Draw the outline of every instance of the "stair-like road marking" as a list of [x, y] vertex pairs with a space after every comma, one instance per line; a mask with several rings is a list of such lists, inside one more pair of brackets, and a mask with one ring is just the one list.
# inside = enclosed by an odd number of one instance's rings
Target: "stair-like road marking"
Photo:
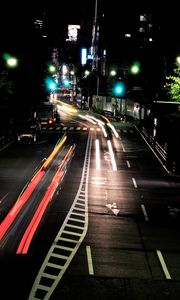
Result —
[[41, 267], [32, 287], [28, 300], [48, 300], [52, 294], [72, 260], [83, 240], [87, 232], [88, 226], [88, 184], [89, 174], [90, 156], [92, 144], [92, 136], [89, 134], [86, 150], [83, 169], [82, 174], [80, 185], [76, 196], [69, 212], [64, 221]]

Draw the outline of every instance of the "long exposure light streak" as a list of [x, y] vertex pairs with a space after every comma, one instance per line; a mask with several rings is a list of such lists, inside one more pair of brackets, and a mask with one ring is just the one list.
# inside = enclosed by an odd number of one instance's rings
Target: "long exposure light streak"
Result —
[[63, 159], [56, 172], [50, 184], [35, 213], [23, 236], [16, 252], [16, 254], [25, 254], [27, 253], [32, 239], [41, 220], [48, 204], [51, 200], [63, 175], [62, 168], [68, 158], [69, 157], [70, 157], [73, 152], [75, 145], [71, 145]]
[[95, 142], [96, 154], [96, 169], [99, 170], [100, 170], [100, 152], [99, 141], [97, 138]]
[[106, 136], [107, 138], [107, 133], [105, 129], [104, 124], [103, 126], [100, 122], [99, 125], [101, 128], [105, 138]]
[[16, 254], [20, 254], [20, 253], [24, 254], [27, 253], [30, 243], [39, 224], [45, 210], [53, 195], [56, 188], [56, 182], [54, 181], [52, 181], [48, 188], [35, 213], [29, 225], [26, 230], [20, 243], [16, 252]]
[[67, 136], [63, 136], [63, 137], [58, 143], [52, 152], [44, 163], [41, 167], [35, 174], [32, 178], [28, 185], [25, 188], [19, 197], [16, 202], [10, 210], [8, 214], [7, 214], [5, 218], [0, 225], [0, 240], [2, 239], [9, 228], [24, 205], [27, 201], [35, 189], [38, 184], [44, 176], [45, 174], [45, 170], [54, 157], [57, 153], [60, 148], [64, 143], [67, 138]]
[[44, 170], [39, 170], [35, 177], [34, 176], [34, 180], [31, 181], [23, 193], [18, 199], [7, 215], [0, 225], [0, 238], [1, 240], [9, 228], [24, 205], [31, 195], [35, 188], [42, 178], [44, 176], [45, 172]]
[[107, 124], [112, 130], [116, 138], [120, 138], [119, 137], [118, 133], [115, 128], [111, 123], [107, 123]]
[[117, 169], [116, 161], [115, 160], [114, 153], [112, 147], [111, 141], [109, 139], [107, 142], [110, 155], [111, 159], [112, 167], [115, 172]]
[[90, 116], [86, 115], [85, 116], [80, 114], [79, 113], [79, 117], [80, 117], [92, 123], [92, 124], [96, 124], [96, 122], [91, 119]]
[[67, 138], [67, 136], [65, 135], [56, 146], [46, 161], [44, 162], [43, 167], [43, 168], [47, 168], [48, 165], [52, 160], [59, 150], [62, 145], [63, 145]]

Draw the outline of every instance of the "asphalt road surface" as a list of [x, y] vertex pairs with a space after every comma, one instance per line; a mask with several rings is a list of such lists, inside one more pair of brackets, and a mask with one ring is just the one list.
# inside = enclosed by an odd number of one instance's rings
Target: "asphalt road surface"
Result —
[[[18, 244], [27, 225], [25, 220], [32, 217], [34, 212], [32, 208], [41, 198], [50, 183], [56, 168], [52, 166], [48, 169], [46, 181], [40, 185], [34, 197], [30, 198], [28, 207], [17, 217], [16, 230], [13, 224], [0, 242], [1, 286], [1, 300], [17, 299], [21, 300], [44, 299], [87, 299], [136, 300], [155, 299], [162, 300], [167, 299], [180, 300], [180, 245], [179, 235], [180, 219], [180, 209], [179, 198], [180, 182], [179, 177], [168, 174], [133, 125], [120, 123], [117, 129], [118, 137], [112, 134], [108, 143], [109, 136], [105, 137], [101, 128], [98, 124], [91, 124], [87, 122], [74, 119], [61, 126], [57, 130], [45, 131], [41, 134], [41, 139], [34, 145], [22, 145], [12, 144], [0, 153], [0, 201], [1, 223], [6, 216], [18, 197], [41, 163], [53, 150], [58, 140], [66, 133], [67, 139], [62, 152], [57, 155], [52, 163], [58, 167], [70, 145], [75, 145], [69, 160], [63, 169], [64, 173], [40, 221], [26, 254], [16, 254]], [[37, 289], [37, 278], [42, 270], [46, 270], [48, 264], [46, 260], [47, 256], [51, 262], [52, 270], [58, 269], [58, 275], [51, 274], [52, 281], [56, 282], [56, 287], [51, 289], [50, 276], [41, 282], [42, 287], [35, 297]], [[56, 249], [56, 254], [51, 248]]]

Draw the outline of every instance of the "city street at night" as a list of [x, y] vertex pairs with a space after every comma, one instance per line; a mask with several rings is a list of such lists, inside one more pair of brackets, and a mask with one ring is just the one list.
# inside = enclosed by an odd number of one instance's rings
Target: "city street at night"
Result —
[[1, 285], [0, 300], [74, 300], [176, 300], [180, 300], [180, 133], [180, 59], [179, 16], [177, 4], [167, 3], [158, 6], [148, 0], [145, 4], [100, 0], [71, 0], [67, 2], [37, 3], [33, 1], [21, 3], [2, 3], [0, 13], [0, 36], [1, 40], [0, 55], [0, 257]]
[[[117, 123], [117, 135], [112, 134], [111, 140], [107, 139], [98, 125], [92, 124], [84, 121], [80, 123], [74, 119], [68, 128], [68, 136], [64, 148], [56, 158], [47, 172], [46, 184], [56, 165], [62, 161], [63, 153], [69, 144], [75, 144], [74, 153], [67, 165], [64, 177], [60, 180], [56, 190], [44, 213], [30, 244], [27, 253], [17, 254], [18, 245], [27, 227], [25, 219], [22, 224], [23, 214], [29, 211], [28, 218], [33, 217], [30, 213], [32, 204], [38, 202], [45, 192], [43, 181], [37, 191], [29, 199], [26, 208], [22, 208], [15, 221], [1, 241], [1, 269], [4, 275], [2, 279], [2, 288], [8, 299], [12, 297], [20, 299], [27, 299], [31, 292], [30, 300], [38, 298], [32, 294], [36, 292], [40, 299], [45, 291], [51, 294], [51, 299], [67, 298], [71, 299], [74, 293], [78, 293], [78, 298], [97, 299], [144, 299], [143, 297], [155, 297], [155, 299], [179, 299], [179, 256], [180, 246], [178, 239], [180, 220], [180, 208], [178, 200], [180, 186], [179, 177], [168, 174], [132, 123]], [[53, 148], [49, 145], [56, 144], [57, 140], [64, 135], [62, 126], [61, 131], [44, 131], [40, 142], [33, 146], [18, 145], [12, 149], [12, 145], [6, 148], [0, 162], [1, 169], [5, 161], [6, 166], [1, 178], [1, 213], [6, 214], [11, 203], [30, 176], [42, 160]], [[58, 270], [58, 276], [54, 274], [53, 282], [57, 281], [55, 291], [50, 282], [50, 273], [57, 273], [53, 269]], [[41, 277], [41, 285], [34, 280], [39, 273]], [[110, 149], [112, 149], [114, 160], [113, 162]], [[112, 148], [107, 148], [110, 140]], [[34, 161], [34, 169], [29, 167]], [[53, 270], [48, 271], [48, 263]], [[8, 290], [7, 282], [12, 287]], [[3, 184], [6, 177], [7, 185]], [[21, 171], [22, 165], [26, 167]]]

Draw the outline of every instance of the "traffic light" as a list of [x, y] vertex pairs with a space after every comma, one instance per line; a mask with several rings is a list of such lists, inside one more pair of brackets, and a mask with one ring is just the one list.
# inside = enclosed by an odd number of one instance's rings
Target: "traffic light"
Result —
[[54, 92], [57, 88], [57, 83], [51, 78], [46, 78], [45, 82], [46, 80], [46, 85], [47, 89], [51, 91], [52, 92]]
[[64, 79], [63, 81], [63, 85], [66, 87], [69, 87], [70, 85], [70, 81], [68, 79]]
[[113, 91], [115, 96], [123, 96], [125, 91], [125, 87], [123, 82], [119, 82], [115, 84]]

